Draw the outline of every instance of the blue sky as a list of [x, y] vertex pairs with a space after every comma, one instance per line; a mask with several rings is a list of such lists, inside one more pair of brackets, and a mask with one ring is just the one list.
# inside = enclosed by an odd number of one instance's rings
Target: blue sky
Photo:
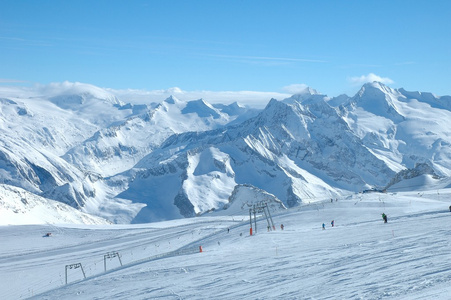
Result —
[[119, 89], [157, 90], [178, 87], [185, 91], [249, 91], [291, 93], [306, 84], [329, 96], [336, 96], [342, 93], [353, 95], [366, 80], [379, 79], [393, 87], [432, 92], [439, 95], [451, 95], [451, 1], [287, 1], [233, 1], [186, 1], [24, 1], [2, 0], [0, 4], [0, 85], [28, 85], [67, 81], [87, 83], [106, 88]]

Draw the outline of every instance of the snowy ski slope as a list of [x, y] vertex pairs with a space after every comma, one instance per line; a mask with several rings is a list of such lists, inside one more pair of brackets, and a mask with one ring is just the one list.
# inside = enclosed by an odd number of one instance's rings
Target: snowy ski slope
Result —
[[[451, 188], [427, 191], [357, 194], [331, 202], [327, 201], [275, 213], [273, 217], [277, 227], [275, 231], [267, 232], [265, 219], [258, 221], [256, 235], [249, 236], [248, 216], [210, 216], [139, 225], [84, 225], [58, 226], [36, 225], [0, 227], [2, 242], [0, 248], [0, 299], [159, 299], [451, 299], [451, 233], [450, 229], [451, 213], [448, 208], [451, 204]], [[68, 270], [68, 284], [65, 285], [65, 265], [81, 263], [88, 279], [84, 280], [80, 268]], [[123, 267], [117, 257], [106, 259], [107, 272], [105, 273], [104, 254], [118, 251]], [[388, 223], [384, 225], [381, 216], [384, 211], [388, 216]], [[52, 237], [42, 237], [51, 231]], [[330, 221], [335, 220], [335, 227], [331, 227]], [[285, 230], [280, 230], [280, 224], [284, 224]], [[327, 229], [320, 229], [323, 222]]]

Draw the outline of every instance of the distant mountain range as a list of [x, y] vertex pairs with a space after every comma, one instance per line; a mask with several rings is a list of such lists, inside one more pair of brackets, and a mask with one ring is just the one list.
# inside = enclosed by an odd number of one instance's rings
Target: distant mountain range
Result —
[[[129, 104], [103, 89], [85, 84], [70, 85], [63, 90], [23, 94], [11, 89], [0, 100], [0, 191], [14, 186], [41, 197], [62, 202], [82, 211], [119, 223], [140, 223], [194, 216], [231, 207], [231, 202], [242, 203], [255, 201], [258, 193], [267, 200], [269, 194], [287, 208], [366, 190], [395, 190], [399, 183], [416, 176], [426, 176], [449, 187], [451, 175], [451, 97], [392, 89], [378, 82], [364, 85], [354, 97], [341, 95], [332, 99], [310, 88], [281, 101], [272, 99], [262, 111], [235, 103], [228, 105], [213, 105], [202, 99], [187, 102], [171, 97], [160, 103]], [[0, 213], [10, 210], [5, 199], [0, 199]], [[237, 193], [237, 188], [251, 189], [252, 193]]]

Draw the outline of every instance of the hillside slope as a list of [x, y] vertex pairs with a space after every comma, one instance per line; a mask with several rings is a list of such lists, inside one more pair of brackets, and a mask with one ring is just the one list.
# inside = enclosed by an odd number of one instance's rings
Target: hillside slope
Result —
[[[0, 233], [4, 242], [0, 252], [0, 298], [5, 299], [29, 298], [34, 299], [132, 299], [152, 298], [179, 299], [247, 299], [252, 298], [281, 299], [448, 299], [450, 291], [451, 265], [449, 258], [449, 236], [447, 226], [451, 217], [448, 207], [451, 189], [430, 191], [400, 192], [394, 194], [355, 194], [345, 198], [280, 211], [273, 214], [276, 230], [267, 232], [265, 218], [258, 222], [256, 235], [249, 236], [248, 212], [244, 210], [243, 215], [213, 216], [138, 225], [81, 226], [0, 226]], [[85, 281], [80, 268], [67, 270], [68, 285], [65, 285], [65, 265], [80, 263], [85, 271]], [[104, 255], [114, 252], [120, 253], [122, 268], [117, 256], [104, 260]], [[388, 223], [384, 224], [381, 217], [382, 211], [388, 215]], [[46, 238], [41, 237], [44, 232], [53, 232], [54, 236]], [[320, 229], [323, 222], [327, 229]], [[279, 230], [282, 223], [285, 230]]]

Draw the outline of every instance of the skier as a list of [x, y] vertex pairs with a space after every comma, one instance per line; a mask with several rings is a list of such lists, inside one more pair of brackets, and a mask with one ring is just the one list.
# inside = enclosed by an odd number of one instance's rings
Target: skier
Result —
[[387, 223], [387, 216], [384, 212], [382, 215], [382, 217], [384, 221], [384, 223]]
[[284, 231], [284, 225], [282, 224], [280, 226], [282, 231], [283, 229]]
[[449, 207], [450, 213], [451, 211], [451, 204]]
[[331, 221], [331, 226], [334, 227], [334, 220]]
[[322, 227], [322, 229], [325, 230], [325, 224], [323, 222]]
[[230, 231], [230, 228], [227, 229], [229, 234]]

